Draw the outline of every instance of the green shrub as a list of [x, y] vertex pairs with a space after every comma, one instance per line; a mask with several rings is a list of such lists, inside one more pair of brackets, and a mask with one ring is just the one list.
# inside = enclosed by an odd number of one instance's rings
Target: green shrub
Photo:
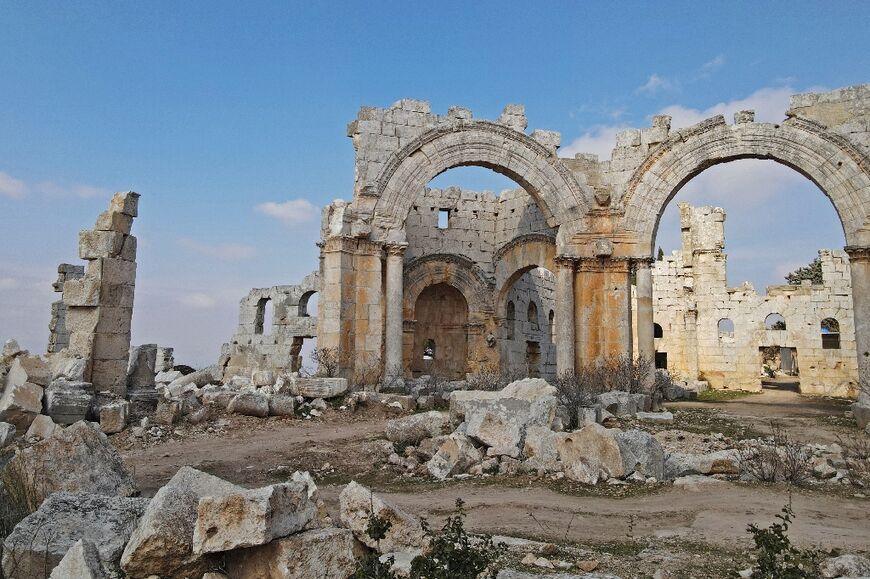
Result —
[[752, 574], [751, 579], [813, 579], [820, 576], [819, 565], [822, 557], [820, 552], [813, 550], [802, 550], [791, 545], [787, 532], [794, 515], [790, 504], [782, 508], [782, 513], [775, 516], [782, 522], [776, 522], [763, 529], [751, 524], [747, 530], [752, 534], [756, 549], [757, 562]]

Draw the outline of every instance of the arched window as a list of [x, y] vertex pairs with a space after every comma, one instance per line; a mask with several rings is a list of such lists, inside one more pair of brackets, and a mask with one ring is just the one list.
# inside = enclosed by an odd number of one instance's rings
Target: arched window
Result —
[[663, 336], [663, 330], [659, 323], [654, 323], [653, 326], [654, 334], [654, 338], [662, 338]]
[[840, 329], [838, 321], [833, 318], [826, 318], [821, 321], [820, 327], [821, 331], [822, 347], [824, 349], [840, 349]]
[[436, 355], [436, 344], [434, 340], [430, 338], [426, 340], [424, 344], [423, 351], [423, 360], [434, 360]]
[[538, 316], [538, 311], [537, 306], [534, 301], [530, 301], [528, 306], [527, 315], [527, 320], [531, 326], [531, 330], [536, 331], [540, 330]]
[[317, 292], [311, 291], [304, 294], [300, 299], [298, 307], [298, 317], [310, 317], [314, 311], [316, 317], [318, 303]]
[[777, 313], [770, 313], [765, 319], [765, 328], [768, 330], [786, 330], [786, 322], [784, 318], [781, 314]]
[[507, 305], [507, 310], [506, 314], [507, 322], [507, 340], [514, 340], [515, 324], [515, 306], [513, 301], [509, 301]]
[[550, 340], [551, 342], [555, 342], [555, 317], [554, 310], [550, 310], [548, 316], [548, 321]]
[[267, 335], [271, 333], [273, 307], [270, 298], [261, 298], [257, 304], [254, 323], [254, 333], [260, 335], [265, 334]]
[[718, 326], [718, 335], [720, 339], [725, 338], [734, 338], [734, 324], [732, 320], [727, 318], [719, 319]]

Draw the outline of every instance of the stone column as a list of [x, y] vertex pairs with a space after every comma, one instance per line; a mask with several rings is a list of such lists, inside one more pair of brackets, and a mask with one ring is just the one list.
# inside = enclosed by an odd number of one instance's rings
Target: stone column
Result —
[[386, 252], [386, 310], [384, 372], [385, 378], [395, 378], [403, 375], [403, 269], [403, 255], [408, 244], [389, 244], [385, 246]]
[[575, 263], [574, 259], [564, 256], [558, 256], [556, 260], [557, 271], [555, 309], [556, 359], [557, 375], [573, 372], [575, 368], [575, 318], [574, 295]]
[[651, 266], [651, 259], [647, 258], [635, 261], [637, 309], [637, 332], [638, 356], [654, 363], [655, 353], [653, 308], [652, 297], [653, 288]]
[[[850, 265], [856, 347], [858, 359], [858, 371], [860, 384], [870, 384], [870, 247], [846, 246], [845, 250], [849, 256]], [[859, 394], [859, 403], [864, 406], [870, 406], [870, 393], [862, 388]]]
[[697, 380], [699, 376], [698, 342], [697, 337], [697, 310], [695, 304], [691, 304], [685, 313], [685, 346], [688, 380]]

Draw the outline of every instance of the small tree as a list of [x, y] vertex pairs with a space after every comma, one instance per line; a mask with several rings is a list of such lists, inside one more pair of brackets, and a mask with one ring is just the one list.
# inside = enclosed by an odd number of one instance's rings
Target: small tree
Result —
[[312, 360], [317, 364], [318, 368], [317, 373], [322, 376], [329, 377], [336, 377], [339, 369], [339, 357], [337, 348], [321, 347], [323, 348], [315, 348], [312, 353]]
[[664, 257], [664, 253], [662, 248], [659, 245], [657, 253], [657, 261], [662, 261]]
[[790, 285], [801, 285], [803, 280], [809, 280], [813, 284], [823, 284], [823, 279], [821, 261], [820, 257], [817, 257], [806, 266], [800, 267], [794, 271], [786, 275], [785, 278]]
[[775, 515], [781, 522], [772, 524], [767, 528], [762, 529], [752, 523], [747, 530], [752, 534], [756, 549], [757, 562], [751, 576], [752, 579], [812, 579], [820, 576], [819, 566], [821, 558], [821, 553], [814, 550], [802, 550], [792, 545], [787, 534], [794, 513], [789, 503], [782, 510], [782, 514]]

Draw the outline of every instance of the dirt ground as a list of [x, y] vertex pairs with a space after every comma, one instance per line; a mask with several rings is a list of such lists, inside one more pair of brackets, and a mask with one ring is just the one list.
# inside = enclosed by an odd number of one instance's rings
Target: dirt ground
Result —
[[[574, 487], [527, 475], [441, 482], [405, 477], [385, 464], [384, 416], [353, 415], [330, 409], [321, 421], [281, 418], [223, 417], [213, 424], [212, 431], [182, 426], [170, 440], [145, 448], [120, 435], [114, 438], [145, 496], [151, 495], [183, 465], [189, 465], [249, 487], [285, 480], [296, 469], [312, 471], [331, 510], [337, 512], [337, 497], [343, 484], [355, 478], [409, 510], [437, 521], [451, 511], [456, 497], [465, 500], [469, 527], [475, 531], [537, 539], [558, 543], [602, 562], [598, 571], [620, 573], [627, 577], [649, 577], [659, 565], [685, 577], [718, 577], [730, 570], [747, 566], [751, 540], [746, 528], [751, 523], [767, 526], [790, 500], [797, 517], [789, 535], [798, 545], [857, 552], [870, 552], [870, 499], [850, 486], [833, 492], [828, 487], [806, 488], [725, 482], [693, 492], [669, 484], [620, 486]], [[842, 415], [849, 405], [841, 400], [803, 397], [789, 390], [765, 389], [763, 393], [720, 402], [683, 402], [667, 404], [687, 430], [713, 433], [731, 429], [729, 436], [752, 435], [769, 430], [771, 418], [781, 423], [796, 440], [829, 444], [854, 427]]]

